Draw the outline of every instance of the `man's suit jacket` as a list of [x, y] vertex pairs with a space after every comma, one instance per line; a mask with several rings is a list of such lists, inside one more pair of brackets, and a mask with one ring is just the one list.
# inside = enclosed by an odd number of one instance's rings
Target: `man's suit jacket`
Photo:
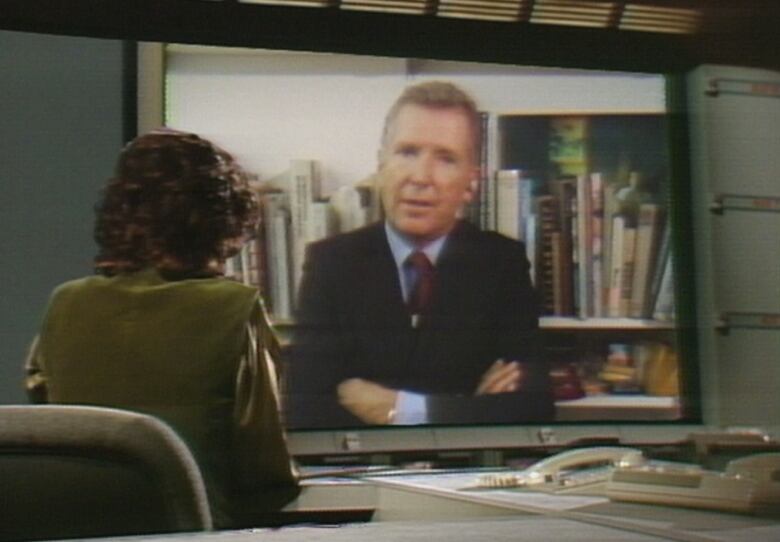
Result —
[[[312, 244], [308, 249], [298, 301], [297, 322], [288, 382], [288, 422], [295, 427], [336, 427], [360, 424], [337, 402], [336, 387], [342, 380], [358, 376], [388, 387], [426, 394], [430, 423], [471, 423], [549, 420], [553, 409], [546, 371], [539, 357], [537, 341], [538, 310], [523, 245], [493, 232], [484, 232], [463, 221], [450, 234], [436, 263], [436, 281], [430, 313], [415, 329], [402, 297], [398, 274], [382, 222]], [[482, 373], [498, 358], [527, 362], [523, 393], [473, 397]]]

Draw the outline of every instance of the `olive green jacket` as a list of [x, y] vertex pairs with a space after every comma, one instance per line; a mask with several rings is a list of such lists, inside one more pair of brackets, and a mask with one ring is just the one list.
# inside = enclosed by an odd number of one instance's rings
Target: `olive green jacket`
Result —
[[279, 347], [269, 325], [257, 290], [224, 278], [206, 278], [166, 281], [152, 269], [110, 277], [92, 276], [65, 283], [53, 292], [40, 333], [26, 361], [26, 386], [32, 400], [55, 403], [73, 403], [124, 408], [157, 416], [170, 424], [186, 440], [202, 468], [218, 522], [234, 495], [296, 485], [281, 423], [273, 359]]

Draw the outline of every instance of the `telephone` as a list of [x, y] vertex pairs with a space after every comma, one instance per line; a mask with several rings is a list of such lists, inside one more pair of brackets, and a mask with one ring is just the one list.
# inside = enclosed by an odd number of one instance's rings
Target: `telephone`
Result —
[[627, 466], [643, 464], [645, 460], [641, 451], [635, 448], [606, 446], [600, 447], [581, 448], [565, 451], [540, 461], [521, 471], [481, 475], [473, 489], [492, 488], [521, 488], [552, 493], [591, 494], [602, 494], [610, 472], [617, 466]]
[[760, 453], [736, 459], [729, 462], [723, 472], [707, 470], [690, 465], [655, 462], [647, 462], [643, 464], [619, 466], [614, 469], [606, 485], [606, 494], [611, 500], [629, 501], [710, 509], [762, 515], [780, 515], [780, 453]]

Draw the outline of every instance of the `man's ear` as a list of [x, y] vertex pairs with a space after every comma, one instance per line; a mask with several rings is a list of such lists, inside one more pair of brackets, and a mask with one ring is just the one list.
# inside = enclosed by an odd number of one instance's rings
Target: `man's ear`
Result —
[[464, 193], [464, 202], [468, 203], [472, 201], [476, 195], [479, 189], [479, 170], [476, 168], [465, 192]]

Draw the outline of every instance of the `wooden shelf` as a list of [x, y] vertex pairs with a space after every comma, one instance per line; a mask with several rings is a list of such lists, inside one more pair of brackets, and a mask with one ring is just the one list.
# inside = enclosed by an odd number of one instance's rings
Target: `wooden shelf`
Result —
[[[621, 318], [586, 318], [550, 316], [544, 316], [539, 319], [541, 329], [554, 330], [586, 330], [590, 329], [597, 330], [601, 329], [606, 330], [671, 330], [675, 329], [675, 322], [670, 322], [647, 319]], [[277, 329], [288, 329], [296, 327], [293, 319], [276, 319], [272, 318], [274, 325]]]
[[540, 318], [540, 328], [550, 330], [608, 330], [612, 329], [617, 330], [671, 330], [675, 328], [675, 322], [671, 321], [662, 321], [647, 319], [621, 318], [583, 318], [569, 317], [547, 316]]

